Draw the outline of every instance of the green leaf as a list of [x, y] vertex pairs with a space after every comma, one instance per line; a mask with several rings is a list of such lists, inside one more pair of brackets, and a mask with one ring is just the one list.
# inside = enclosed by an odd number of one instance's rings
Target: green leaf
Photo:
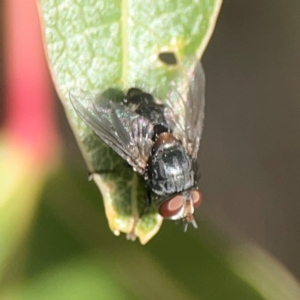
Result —
[[[117, 235], [121, 232], [138, 236], [144, 245], [160, 228], [163, 219], [157, 214], [155, 206], [146, 212], [139, 220], [144, 204], [145, 195], [144, 186], [132, 170], [126, 169], [122, 160], [108, 147], [80, 120], [71, 106], [68, 97], [69, 89], [76, 87], [85, 90], [103, 92], [109, 89], [125, 92], [129, 87], [140, 86], [151, 92], [157, 91], [162, 101], [171, 81], [184, 69], [189, 69], [195, 62], [195, 58], [200, 59], [212, 33], [222, 0], [202, 0], [197, 1], [183, 0], [170, 1], [144, 0], [39, 0], [41, 16], [49, 64], [55, 84], [88, 167], [91, 172], [110, 169], [119, 171], [117, 175], [95, 176], [94, 179], [102, 193], [110, 229]], [[177, 64], [172, 67], [159, 60], [159, 53], [172, 52], [177, 60]]]

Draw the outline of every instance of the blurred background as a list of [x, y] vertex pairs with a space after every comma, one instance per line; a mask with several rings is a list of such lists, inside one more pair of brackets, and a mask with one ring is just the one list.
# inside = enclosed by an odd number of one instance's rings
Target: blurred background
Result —
[[[300, 2], [295, 0], [283, 1], [254, 1], [226, 0], [223, 4], [215, 31], [202, 60], [206, 73], [206, 119], [200, 153], [201, 169], [201, 188], [204, 194], [204, 202], [196, 215], [201, 229], [183, 235], [180, 228], [166, 221], [160, 233], [145, 247], [127, 242], [124, 236], [116, 238], [109, 231], [103, 212], [101, 200], [94, 184], [86, 182], [86, 169], [58, 98], [52, 89], [55, 112], [54, 117], [60, 137], [64, 166], [51, 173], [40, 193], [33, 224], [28, 234], [30, 238], [14, 251], [14, 259], [3, 267], [6, 274], [2, 280], [3, 286], [9, 287], [38, 278], [38, 288], [33, 297], [31, 287], [23, 293], [25, 299], [68, 299], [68, 295], [84, 282], [79, 274], [90, 274], [85, 278], [100, 277], [105, 288], [98, 283], [89, 281], [83, 292], [87, 299], [96, 299], [92, 291], [104, 293], [102, 299], [208, 299], [262, 299], [248, 281], [241, 289], [238, 282], [242, 277], [235, 274], [220, 258], [219, 252], [224, 236], [231, 240], [243, 240], [261, 246], [286, 266], [296, 277], [300, 278], [300, 141], [299, 137], [300, 119], [300, 55]], [[1, 30], [0, 35], [0, 121], [3, 126], [8, 115], [4, 105], [6, 90], [4, 47], [4, 24], [3, 1], [0, 5]], [[55, 278], [42, 273], [50, 269], [52, 274], [59, 274], [55, 280], [71, 283], [58, 295], [50, 288]], [[61, 274], [57, 270], [59, 265], [67, 261], [67, 266]], [[198, 281], [205, 282], [206, 288], [197, 291]], [[217, 282], [225, 283], [218, 292], [213, 291]], [[8, 287], [7, 299], [14, 299], [12, 291]], [[100, 264], [101, 275], [95, 268], [95, 261]], [[80, 269], [75, 267], [75, 260], [80, 260]], [[190, 250], [199, 257], [193, 261]], [[164, 290], [172, 290], [174, 294], [163, 294]], [[41, 297], [43, 289], [47, 291], [47, 297]], [[110, 262], [121, 262], [112, 268]], [[116, 292], [105, 295], [105, 289]], [[231, 289], [237, 291], [235, 297], [230, 293]], [[210, 238], [210, 232], [219, 238]]]
[[287, 265], [299, 278], [300, 276], [300, 145], [299, 131], [300, 125], [300, 41], [299, 37], [300, 23], [300, 1], [240, 1], [226, 0], [223, 4], [215, 32], [203, 58], [207, 79], [207, 94], [205, 129], [201, 146], [202, 178], [201, 186], [205, 195], [205, 202], [202, 208], [221, 226], [229, 226], [257, 242]]

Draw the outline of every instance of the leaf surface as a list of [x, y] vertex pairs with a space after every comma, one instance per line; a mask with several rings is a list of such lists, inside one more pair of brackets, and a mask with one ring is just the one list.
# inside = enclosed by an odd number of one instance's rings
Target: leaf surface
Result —
[[[145, 201], [145, 186], [132, 170], [124, 166], [124, 161], [99, 139], [79, 118], [71, 106], [68, 95], [70, 89], [75, 87], [88, 91], [97, 91], [102, 93], [108, 90], [114, 91], [113, 97], [117, 98], [130, 87], [139, 86], [149, 91], [159, 91], [162, 101], [170, 82], [180, 75], [179, 71], [183, 66], [187, 69], [194, 64], [196, 58], [200, 59], [212, 33], [222, 0], [200, 0], [196, 1], [182, 0], [175, 1], [143, 0], [39, 0], [40, 12], [49, 64], [56, 87], [65, 108], [68, 118], [81, 150], [90, 171], [114, 170], [116, 174], [107, 174], [103, 176], [93, 176], [101, 191], [110, 228], [117, 235], [121, 232], [136, 234], [144, 245], [160, 228], [163, 219], [157, 214], [155, 207], [148, 209], [139, 220]], [[159, 54], [169, 52], [175, 55], [178, 64], [170, 66], [160, 60]]]

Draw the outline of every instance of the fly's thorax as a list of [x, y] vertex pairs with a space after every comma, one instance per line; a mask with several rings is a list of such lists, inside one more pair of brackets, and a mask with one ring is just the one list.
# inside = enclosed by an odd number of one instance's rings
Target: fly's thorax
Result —
[[154, 193], [158, 195], [169, 195], [183, 191], [188, 189], [195, 185], [195, 166], [192, 158], [179, 140], [178, 140], [170, 133], [165, 132], [159, 135], [152, 148], [152, 154], [149, 159], [148, 164], [148, 178], [147, 183]]

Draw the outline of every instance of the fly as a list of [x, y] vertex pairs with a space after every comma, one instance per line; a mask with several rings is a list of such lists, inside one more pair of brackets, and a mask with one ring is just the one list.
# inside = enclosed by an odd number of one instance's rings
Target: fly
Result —
[[197, 159], [203, 127], [205, 102], [204, 97], [205, 77], [202, 65], [198, 62], [194, 71], [189, 77], [189, 82], [186, 95], [181, 95], [173, 86], [164, 104], [160, 104], [151, 94], [136, 88], [129, 89], [123, 103], [115, 102], [102, 96], [76, 89], [70, 90], [70, 100], [77, 113], [90, 128], [110, 147], [118, 154], [138, 173], [143, 176], [150, 193], [155, 195], [158, 200], [158, 211], [164, 218], [174, 220], [182, 219], [185, 224], [185, 231], [190, 223], [196, 228], [198, 228], [193, 216], [195, 209], [202, 203], [202, 195], [197, 184], [197, 178], [198, 170]]

